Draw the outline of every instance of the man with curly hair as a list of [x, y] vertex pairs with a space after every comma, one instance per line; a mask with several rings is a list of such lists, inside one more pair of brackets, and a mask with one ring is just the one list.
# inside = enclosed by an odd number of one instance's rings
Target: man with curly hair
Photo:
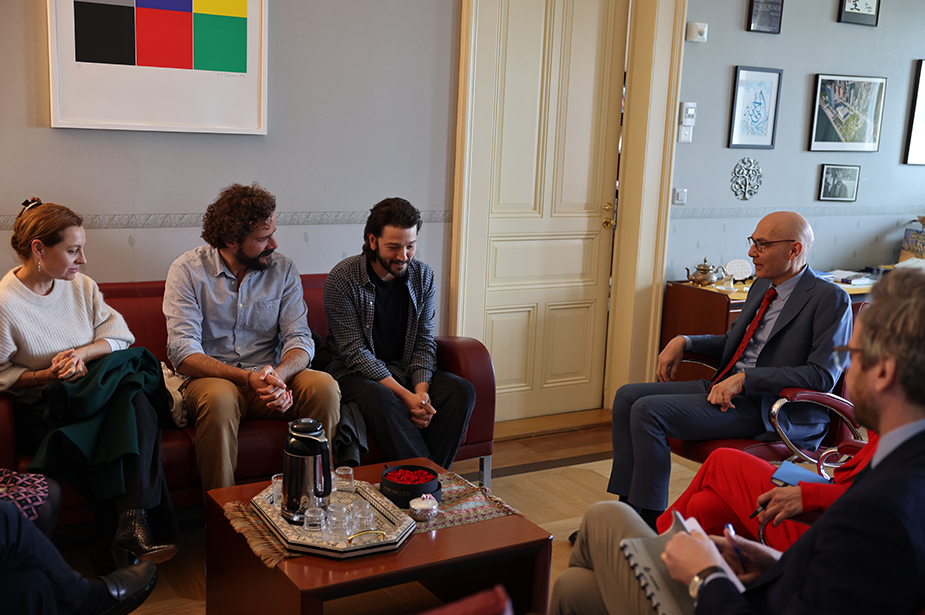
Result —
[[276, 198], [256, 183], [250, 186], [234, 184], [224, 189], [208, 208], [203, 218], [202, 237], [208, 244], [186, 252], [172, 263], [167, 277], [163, 308], [168, 328], [168, 356], [178, 372], [190, 378], [186, 384], [186, 408], [196, 425], [195, 443], [197, 463], [205, 491], [234, 485], [238, 446], [238, 425], [246, 418], [293, 420], [297, 418], [314, 418], [323, 425], [328, 438], [332, 440], [340, 414], [340, 390], [335, 380], [326, 373], [308, 369], [315, 352], [298, 272], [292, 260], [276, 252]]

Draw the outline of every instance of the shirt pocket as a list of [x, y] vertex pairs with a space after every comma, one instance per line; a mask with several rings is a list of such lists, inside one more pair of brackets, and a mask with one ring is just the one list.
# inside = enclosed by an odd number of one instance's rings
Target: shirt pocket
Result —
[[255, 332], [271, 334], [275, 334], [278, 330], [279, 320], [280, 299], [267, 299], [255, 301], [248, 312], [244, 323], [248, 330]]

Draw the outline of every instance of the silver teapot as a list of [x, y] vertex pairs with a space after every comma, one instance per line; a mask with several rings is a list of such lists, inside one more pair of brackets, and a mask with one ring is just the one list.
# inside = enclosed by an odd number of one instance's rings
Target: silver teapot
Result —
[[305, 511], [309, 508], [316, 507], [330, 495], [332, 484], [329, 444], [320, 422], [307, 418], [303, 418], [289, 422], [289, 438], [286, 443], [284, 453], [282, 496], [280, 515], [289, 522], [295, 524], [302, 523]]
[[685, 267], [688, 280], [695, 285], [704, 286], [712, 285], [725, 277], [726, 273], [723, 266], [718, 266], [714, 267], [708, 264], [705, 257], [703, 263], [696, 265], [696, 270], [693, 275], [690, 273], [689, 268]]

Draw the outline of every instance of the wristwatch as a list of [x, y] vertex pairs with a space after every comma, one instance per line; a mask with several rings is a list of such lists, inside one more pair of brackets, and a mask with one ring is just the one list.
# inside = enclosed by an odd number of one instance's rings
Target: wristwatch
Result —
[[710, 566], [695, 574], [690, 580], [688, 588], [690, 596], [696, 601], [702, 586], [709, 577], [718, 574], [725, 576], [725, 570], [719, 566]]

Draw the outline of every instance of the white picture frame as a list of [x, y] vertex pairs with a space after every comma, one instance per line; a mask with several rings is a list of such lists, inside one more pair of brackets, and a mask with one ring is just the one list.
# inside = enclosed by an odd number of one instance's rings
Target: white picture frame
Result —
[[[226, 3], [244, 15], [243, 25], [239, 15], [219, 16], [236, 24], [235, 57], [230, 69], [221, 70], [224, 47], [216, 47], [214, 70], [196, 59], [196, 66], [172, 67], [150, 63], [146, 65], [113, 62], [108, 52], [118, 46], [130, 53], [133, 47], [138, 61], [150, 61], [150, 47], [141, 48], [144, 43], [160, 33], [160, 20], [143, 21], [139, 12], [156, 10], [134, 6], [172, 4], [174, 0], [106, 0], [94, 3], [70, 0], [47, 0], [51, 112], [51, 127], [72, 128], [207, 133], [267, 134], [268, 0], [242, 0]], [[93, 28], [102, 29], [114, 26], [108, 12], [99, 20], [99, 13], [86, 13], [90, 5], [96, 11], [134, 11], [130, 42], [125, 41], [127, 29], [119, 31], [123, 38], [87, 35]], [[192, 24], [214, 23], [216, 16], [199, 13], [160, 10], [171, 19], [178, 13]], [[103, 55], [89, 57], [85, 40], [92, 42]], [[164, 49], [173, 40], [165, 38], [160, 43]], [[196, 45], [196, 57], [206, 57]], [[75, 31], [75, 18], [82, 29]], [[78, 41], [82, 45], [78, 62]], [[116, 28], [125, 22], [115, 20]], [[193, 47], [191, 33], [189, 47]]]

